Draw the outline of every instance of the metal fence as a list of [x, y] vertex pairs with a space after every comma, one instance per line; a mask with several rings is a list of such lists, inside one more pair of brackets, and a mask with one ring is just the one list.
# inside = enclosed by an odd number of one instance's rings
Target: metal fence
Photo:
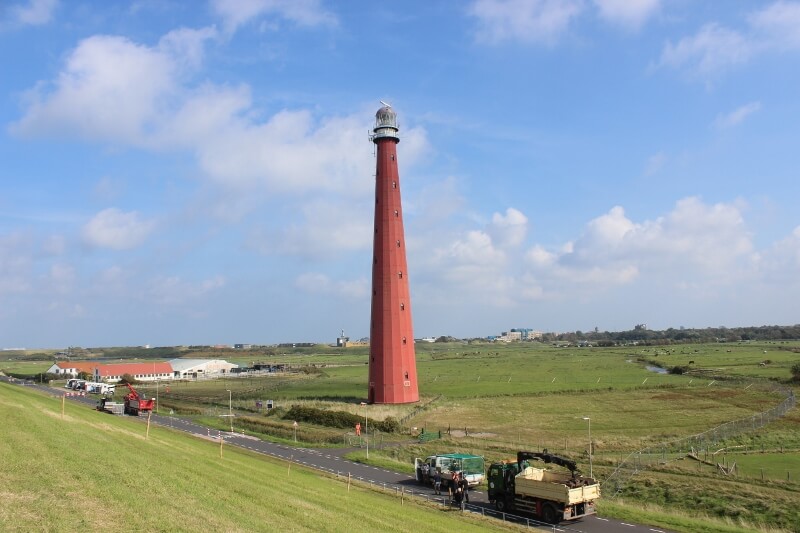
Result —
[[760, 428], [782, 417], [790, 410], [796, 406], [796, 399], [793, 390], [776, 385], [770, 387], [768, 391], [784, 396], [784, 400], [777, 406], [749, 417], [732, 421], [695, 435], [662, 443], [633, 452], [623, 459], [612, 473], [601, 482], [605, 495], [613, 497], [619, 494], [632, 477], [642, 471], [694, 454], [718, 448], [720, 443], [728, 439]]
[[[337, 479], [344, 481], [356, 480], [370, 485], [376, 490], [387, 493], [393, 493], [398, 499], [411, 498], [422, 499], [438, 505], [444, 509], [451, 509], [457, 513], [461, 508], [447, 495], [436, 495], [420, 490], [415, 491], [402, 485], [387, 483], [373, 480], [359, 476], [353, 476], [348, 472], [336, 471], [335, 475]], [[559, 532], [567, 532], [584, 533], [579, 529], [571, 528], [562, 524], [551, 524], [511, 513], [497, 511], [486, 504], [481, 505], [466, 503], [462, 512], [467, 512], [495, 518], [504, 521], [544, 531]]]

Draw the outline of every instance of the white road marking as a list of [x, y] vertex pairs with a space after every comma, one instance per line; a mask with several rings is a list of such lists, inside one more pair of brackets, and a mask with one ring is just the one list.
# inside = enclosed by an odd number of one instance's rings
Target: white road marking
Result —
[[624, 525], [630, 527], [637, 527], [633, 524], [623, 523], [622, 522], [619, 524]]

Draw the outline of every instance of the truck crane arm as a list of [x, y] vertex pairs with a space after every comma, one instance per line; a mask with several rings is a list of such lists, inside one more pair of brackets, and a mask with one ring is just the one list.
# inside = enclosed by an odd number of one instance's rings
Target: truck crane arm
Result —
[[579, 472], [575, 461], [549, 453], [548, 453], [546, 449], [542, 452], [537, 452], [519, 451], [517, 455], [517, 460], [520, 473], [523, 471], [523, 462], [532, 459], [539, 459], [546, 463], [552, 463], [569, 469], [573, 477]]
[[131, 384], [126, 382], [125, 385], [129, 388], [130, 392], [126, 397], [130, 400], [136, 400], [140, 399], [140, 397], [136, 390], [133, 388]]

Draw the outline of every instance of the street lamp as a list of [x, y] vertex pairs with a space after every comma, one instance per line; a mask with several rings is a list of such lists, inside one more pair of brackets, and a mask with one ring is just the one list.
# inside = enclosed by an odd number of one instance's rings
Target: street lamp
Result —
[[156, 388], [157, 386], [156, 395], [156, 412], [158, 415], [159, 411], [159, 403], [158, 399], [159, 395], [159, 382], [157, 377], [156, 379]]
[[589, 454], [590, 478], [593, 478], [592, 457], [593, 448], [591, 434], [591, 417], [585, 416], [581, 418], [589, 423], [588, 424], [589, 448], [588, 452]]
[[230, 393], [229, 394], [229, 415], [231, 427], [231, 433], [233, 433], [232, 410], [232, 391], [230, 390], [225, 390]]
[[367, 407], [366, 409], [367, 403], [361, 401], [361, 405], [364, 406], [365, 418], [365, 432], [366, 438], [365, 436], [366, 448], [366, 457], [368, 460], [369, 456], [369, 441], [368, 428]]

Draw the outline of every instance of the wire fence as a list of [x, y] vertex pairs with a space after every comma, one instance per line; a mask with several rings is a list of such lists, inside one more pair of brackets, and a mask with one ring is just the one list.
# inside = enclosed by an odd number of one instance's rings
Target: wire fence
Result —
[[779, 419], [796, 406], [796, 399], [793, 390], [779, 386], [772, 386], [769, 391], [783, 396], [784, 400], [775, 407], [748, 417], [729, 422], [695, 435], [665, 442], [633, 452], [620, 462], [612, 473], [601, 482], [605, 495], [613, 497], [619, 494], [630, 480], [638, 473], [690, 455], [697, 457], [701, 455], [708, 456], [708, 451], [719, 447], [725, 440], [763, 427]]
[[[432, 494], [423, 490], [413, 490], [403, 485], [388, 483], [370, 479], [360, 476], [353, 476], [350, 472], [336, 471], [335, 475], [338, 480], [349, 482], [354, 480], [371, 485], [373, 489], [386, 493], [392, 493], [400, 500], [415, 498], [424, 500], [439, 505], [442, 509], [465, 512], [487, 516], [526, 527], [545, 531], [582, 533], [582, 530], [569, 527], [562, 524], [551, 524], [534, 519], [506, 512], [500, 512], [485, 504], [476, 504], [464, 503], [462, 508], [447, 494], [440, 495]], [[329, 473], [334, 474], [333, 469]]]

